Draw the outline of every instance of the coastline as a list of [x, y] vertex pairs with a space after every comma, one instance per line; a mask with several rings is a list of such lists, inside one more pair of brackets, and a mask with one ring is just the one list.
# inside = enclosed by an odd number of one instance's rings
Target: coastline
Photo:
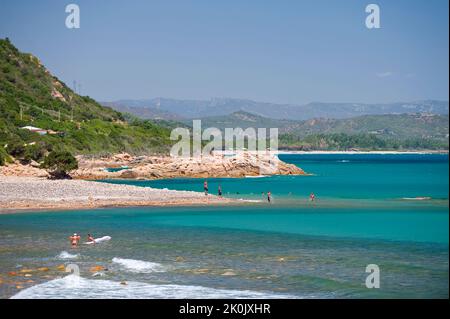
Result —
[[203, 193], [190, 191], [181, 191], [147, 188], [128, 185], [121, 185], [79, 180], [49, 180], [44, 178], [30, 177], [21, 177], [1, 176], [0, 181], [0, 214], [7, 214], [40, 210], [70, 210], [114, 207], [153, 206], [184, 206], [223, 205], [238, 202], [228, 198], [220, 198], [214, 195], [205, 196]]

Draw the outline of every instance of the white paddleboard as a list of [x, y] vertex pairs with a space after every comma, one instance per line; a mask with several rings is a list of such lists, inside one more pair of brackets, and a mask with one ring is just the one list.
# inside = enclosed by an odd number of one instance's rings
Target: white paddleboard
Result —
[[94, 239], [94, 241], [88, 242], [83, 243], [87, 245], [93, 244], [95, 243], [95, 244], [111, 240], [111, 237], [109, 236], [105, 236], [98, 238]]

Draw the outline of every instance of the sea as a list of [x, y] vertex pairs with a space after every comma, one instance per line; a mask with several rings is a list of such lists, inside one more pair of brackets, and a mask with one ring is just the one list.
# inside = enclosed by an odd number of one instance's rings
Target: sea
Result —
[[[307, 172], [308, 176], [263, 176], [240, 178], [208, 178], [209, 192], [215, 195], [220, 184], [224, 196], [238, 199], [238, 204], [220, 206], [103, 208], [90, 210], [34, 212], [0, 215], [0, 298], [307, 298], [449, 298], [449, 154], [280, 154], [281, 160], [297, 165]], [[99, 181], [165, 189], [203, 191], [203, 179], [182, 178], [166, 180], [141, 181], [133, 180], [111, 180]], [[85, 242], [88, 232], [96, 237], [110, 236], [111, 240], [92, 245], [82, 245], [71, 249], [68, 237], [75, 232], [80, 234]], [[267, 192], [272, 193], [272, 202], [267, 201]], [[308, 200], [311, 193], [315, 194], [315, 202]], [[374, 275], [380, 284], [374, 286]]]

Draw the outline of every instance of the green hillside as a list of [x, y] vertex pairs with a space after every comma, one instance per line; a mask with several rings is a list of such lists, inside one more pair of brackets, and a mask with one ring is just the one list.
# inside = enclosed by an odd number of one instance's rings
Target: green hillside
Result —
[[316, 149], [322, 149], [343, 150], [351, 148], [376, 149], [448, 149], [449, 115], [421, 114], [399, 114], [377, 115], [367, 115], [346, 119], [331, 119], [321, 118], [302, 121], [290, 120], [271, 119], [246, 112], [240, 111], [226, 116], [207, 117], [202, 119], [202, 127], [216, 127], [222, 130], [227, 127], [240, 127], [244, 129], [249, 127], [258, 128], [278, 128], [280, 136], [279, 146], [283, 148]]
[[[75, 154], [103, 154], [119, 152], [143, 153], [166, 152], [170, 144], [169, 137], [170, 131], [167, 125], [163, 126], [151, 121], [133, 119], [128, 121], [122, 114], [107, 107], [102, 106], [91, 98], [77, 95], [61, 81], [50, 73], [34, 55], [19, 52], [8, 39], [0, 39], [0, 146], [15, 143], [27, 143], [36, 142], [49, 148], [57, 148], [69, 150]], [[25, 126], [31, 126], [53, 131], [58, 134], [52, 135], [48, 134], [43, 136], [20, 128]]]

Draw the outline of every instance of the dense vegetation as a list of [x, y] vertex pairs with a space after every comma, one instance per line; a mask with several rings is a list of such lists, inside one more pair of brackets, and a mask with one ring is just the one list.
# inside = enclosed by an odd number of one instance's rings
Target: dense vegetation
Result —
[[58, 179], [66, 178], [70, 178], [69, 172], [78, 169], [78, 163], [76, 159], [70, 152], [66, 151], [52, 151], [46, 156], [44, 161], [41, 167], [48, 169], [51, 177]]
[[[66, 150], [76, 154], [107, 154], [119, 152], [142, 153], [151, 153], [166, 152], [170, 144], [170, 129], [151, 121], [139, 120], [127, 121], [122, 114], [107, 107], [102, 106], [92, 99], [86, 96], [80, 96], [76, 94], [62, 82], [50, 74], [34, 55], [19, 52], [8, 39], [0, 40], [0, 150], [0, 161], [4, 161], [7, 157], [5, 151], [14, 156], [11, 152], [24, 159], [43, 160], [43, 154], [55, 150]], [[25, 126], [32, 126], [52, 131], [57, 134], [40, 135], [21, 128]]]
[[421, 138], [408, 138], [404, 139], [380, 137], [372, 134], [354, 134], [336, 133], [334, 134], [315, 134], [302, 137], [290, 134], [282, 134], [279, 138], [279, 148], [297, 150], [335, 150], [344, 151], [353, 149], [366, 150], [448, 150], [448, 141], [439, 139]]

